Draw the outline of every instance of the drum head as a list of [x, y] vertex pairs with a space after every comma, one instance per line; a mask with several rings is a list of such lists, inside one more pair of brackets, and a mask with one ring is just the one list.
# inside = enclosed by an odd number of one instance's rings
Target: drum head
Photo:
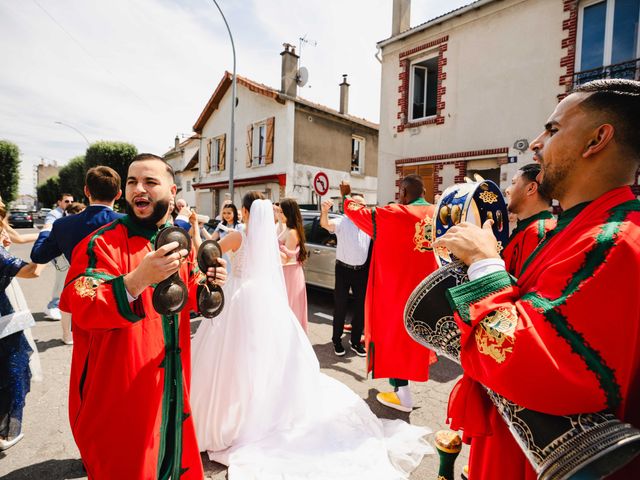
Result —
[[453, 317], [453, 311], [448, 302], [446, 295], [447, 290], [468, 280], [465, 266], [460, 261], [455, 261], [440, 268], [424, 279], [412, 292], [406, 305], [404, 315], [405, 327], [410, 336], [416, 341], [426, 347], [459, 363], [460, 347], [460, 332]]
[[154, 249], [157, 249], [171, 242], [178, 242], [179, 246], [176, 250], [186, 249], [187, 251], [191, 251], [191, 238], [185, 230], [179, 227], [172, 226], [170, 227], [166, 227], [159, 231], [155, 239], [154, 245]]
[[187, 288], [183, 281], [178, 277], [172, 276], [157, 285], [153, 292], [152, 303], [156, 312], [162, 315], [169, 315], [174, 314], [182, 310], [187, 302], [188, 296]]

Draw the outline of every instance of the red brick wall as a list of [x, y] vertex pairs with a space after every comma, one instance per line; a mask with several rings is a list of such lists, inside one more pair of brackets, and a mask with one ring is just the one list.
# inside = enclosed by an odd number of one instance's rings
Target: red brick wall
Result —
[[[399, 133], [403, 131], [407, 128], [430, 124], [443, 124], [445, 119], [443, 112], [445, 108], [445, 103], [443, 99], [446, 92], [446, 88], [443, 84], [446, 79], [446, 72], [443, 70], [447, 63], [447, 59], [444, 54], [447, 50], [448, 35], [400, 53], [399, 58], [400, 73], [399, 78], [400, 84], [398, 88], [399, 97], [398, 101], [399, 111], [396, 117], [400, 120], [395, 130]], [[409, 122], [409, 100], [410, 60], [417, 53], [434, 47], [438, 45], [438, 82], [439, 80], [437, 95], [437, 112], [435, 117], [425, 120], [414, 122]]]
[[568, 17], [562, 20], [562, 29], [566, 32], [566, 36], [562, 41], [561, 45], [562, 49], [566, 49], [566, 55], [560, 58], [560, 65], [565, 71], [560, 77], [558, 84], [565, 87], [565, 92], [558, 96], [559, 101], [565, 97], [571, 89], [573, 85], [573, 76], [575, 72], [577, 33], [578, 11], [578, 0], [563, 0], [563, 4], [564, 12], [568, 12]]
[[434, 190], [435, 194], [441, 194], [448, 185], [443, 185], [443, 179], [441, 175], [441, 171], [445, 165], [454, 164], [457, 170], [457, 174], [454, 178], [454, 183], [462, 183], [467, 172], [467, 160], [455, 160], [461, 158], [472, 159], [475, 157], [491, 155], [504, 155], [508, 154], [508, 147], [503, 147], [499, 148], [471, 151], [459, 152], [401, 159], [395, 160], [396, 168], [396, 192], [395, 197], [398, 201], [399, 188], [402, 175], [402, 166], [408, 164], [417, 164], [433, 162], [434, 169]]

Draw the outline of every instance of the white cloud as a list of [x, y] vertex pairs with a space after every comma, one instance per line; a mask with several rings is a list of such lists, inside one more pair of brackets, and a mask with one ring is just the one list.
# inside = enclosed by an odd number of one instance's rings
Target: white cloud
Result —
[[[212, 0], [189, 0], [178, 2], [170, 0], [43, 0], [21, 1], [0, 1], [0, 42], [3, 46], [3, 68], [0, 76], [0, 137], [16, 142], [22, 151], [23, 171], [20, 193], [32, 193], [32, 167], [41, 157], [63, 163], [85, 151], [86, 143], [73, 129], [53, 123], [59, 120], [78, 129], [92, 141], [101, 139], [132, 142], [141, 151], [162, 153], [169, 148], [176, 133], [188, 133], [225, 70], [233, 69], [228, 34]], [[391, 21], [391, 0], [246, 0], [242, 1], [218, 0], [231, 26], [236, 46], [238, 74], [277, 88], [280, 84], [280, 54], [284, 41], [299, 46], [299, 38], [305, 35], [318, 45], [302, 45], [302, 62], [310, 71], [309, 83], [298, 94], [313, 101], [337, 108], [341, 75], [346, 72], [350, 85], [350, 113], [378, 122], [380, 67], [375, 57], [376, 42], [389, 36]], [[467, 2], [463, 0], [440, 1], [413, 1], [412, 26]]]

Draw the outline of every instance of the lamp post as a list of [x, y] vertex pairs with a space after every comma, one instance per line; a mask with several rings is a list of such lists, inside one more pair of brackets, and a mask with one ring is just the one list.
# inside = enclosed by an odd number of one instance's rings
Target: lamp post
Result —
[[86, 142], [88, 147], [90, 146], [90, 143], [86, 136], [79, 130], [75, 127], [73, 127], [73, 126], [60, 121], [56, 121], [53, 123], [65, 126], [74, 130], [75, 131], [80, 135], [81, 135]]
[[233, 56], [232, 90], [231, 111], [230, 142], [231, 146], [230, 150], [229, 173], [229, 191], [232, 203], [234, 202], [234, 173], [235, 141], [235, 117], [236, 95], [236, 55], [234, 42], [232, 34], [225, 16], [216, 0], [212, 0], [222, 17], [228, 32], [230, 39], [232, 48]]

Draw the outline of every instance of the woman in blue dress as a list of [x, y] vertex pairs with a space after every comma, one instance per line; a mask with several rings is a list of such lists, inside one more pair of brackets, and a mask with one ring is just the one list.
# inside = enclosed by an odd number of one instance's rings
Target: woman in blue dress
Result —
[[[27, 278], [37, 278], [44, 266], [26, 262], [10, 254], [4, 247], [4, 243], [0, 241], [0, 450], [6, 450], [22, 439], [23, 435], [21, 431], [22, 419], [26, 395], [29, 391], [31, 376], [29, 365], [29, 357], [32, 351], [23, 332], [25, 328], [32, 326], [33, 320], [29, 312], [15, 312], [13, 307], [6, 293], [7, 288], [14, 277]], [[5, 233], [2, 227], [6, 212], [4, 205], [0, 201], [0, 240]]]

